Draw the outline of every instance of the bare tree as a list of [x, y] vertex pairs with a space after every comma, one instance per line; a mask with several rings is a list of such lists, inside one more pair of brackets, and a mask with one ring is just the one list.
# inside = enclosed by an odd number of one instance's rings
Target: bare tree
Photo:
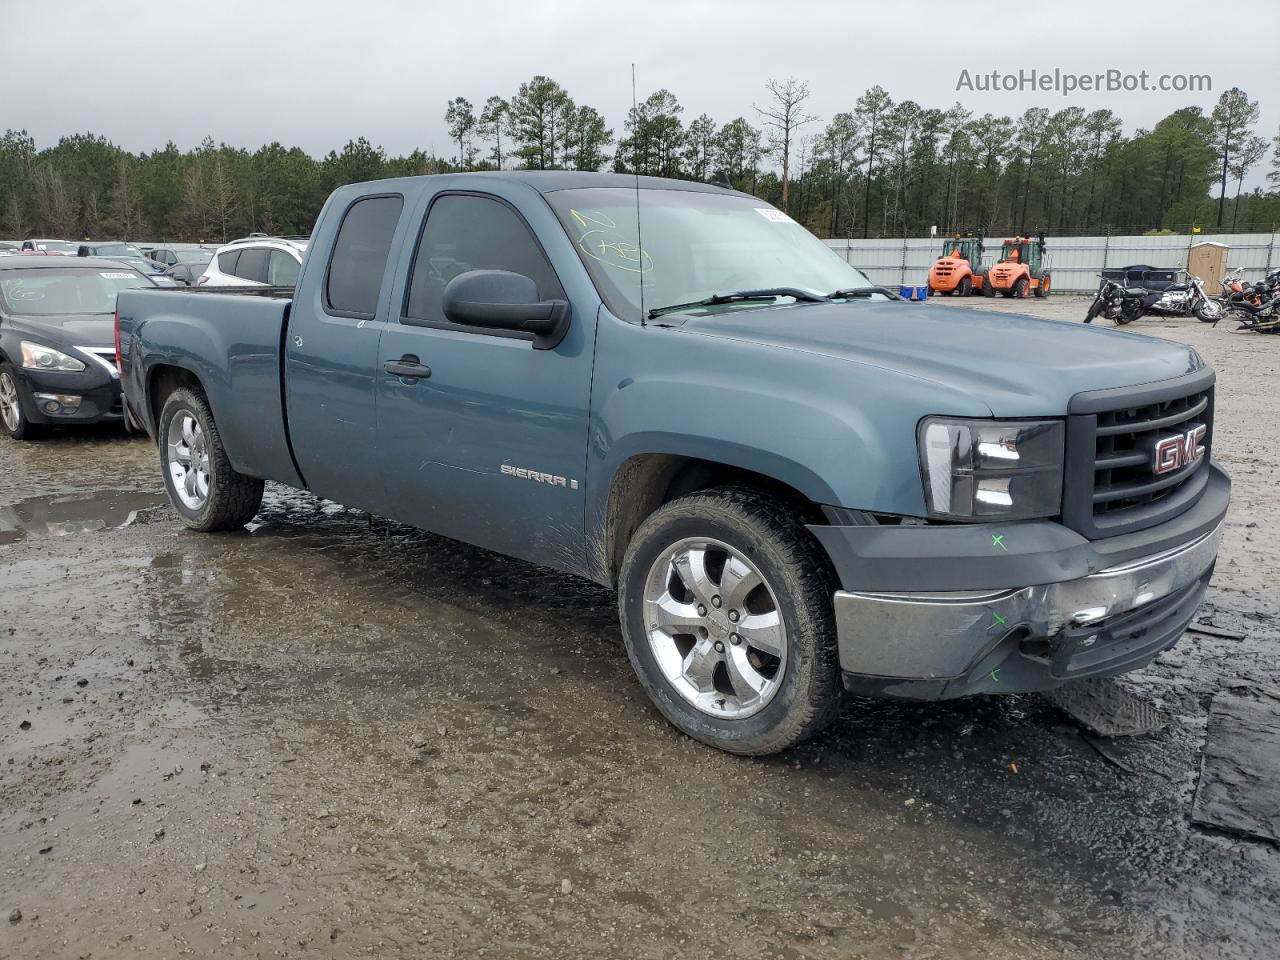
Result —
[[782, 205], [784, 210], [788, 208], [791, 144], [798, 128], [817, 120], [816, 116], [804, 112], [803, 105], [810, 95], [809, 84], [790, 78], [783, 80], [769, 79], [765, 85], [772, 98], [772, 103], [763, 107], [753, 104], [754, 109], [762, 116], [764, 126], [770, 130], [770, 149], [781, 159], [782, 171]]
[[1262, 160], [1270, 143], [1267, 139], [1257, 136], [1252, 136], [1237, 147], [1234, 160], [1230, 167], [1230, 172], [1237, 182], [1233, 208], [1232, 230], [1234, 231], [1239, 220], [1240, 200], [1243, 181], [1248, 171], [1257, 163]]

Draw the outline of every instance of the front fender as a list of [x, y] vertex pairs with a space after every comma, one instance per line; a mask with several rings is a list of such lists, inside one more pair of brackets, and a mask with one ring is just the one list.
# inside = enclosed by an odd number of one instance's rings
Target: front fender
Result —
[[916, 443], [916, 423], [926, 412], [963, 415], [971, 410], [958, 408], [950, 391], [934, 391], [926, 381], [808, 351], [778, 348], [738, 339], [689, 335], [676, 328], [640, 327], [603, 314], [597, 336], [597, 367], [593, 383], [590, 442], [587, 463], [588, 498], [586, 524], [589, 544], [604, 544], [608, 540], [609, 500], [619, 469], [639, 454], [669, 454], [706, 460], [755, 472], [792, 487], [814, 503], [895, 514], [924, 515], [925, 508]]

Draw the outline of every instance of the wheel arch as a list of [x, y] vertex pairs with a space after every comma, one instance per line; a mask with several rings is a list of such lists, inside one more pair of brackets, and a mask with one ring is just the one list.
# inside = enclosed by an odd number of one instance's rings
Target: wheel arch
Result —
[[165, 401], [171, 393], [182, 387], [194, 387], [207, 397], [205, 386], [198, 374], [186, 367], [170, 363], [157, 363], [147, 370], [144, 400], [153, 431], [158, 434], [160, 414]]
[[834, 496], [817, 477], [797, 485], [729, 458], [718, 459], [673, 452], [646, 452], [632, 455], [622, 462], [612, 475], [604, 508], [604, 514], [594, 553], [595, 579], [615, 587], [627, 544], [644, 520], [663, 505], [687, 494], [717, 486], [732, 485], [747, 487], [767, 494], [785, 503], [804, 522], [823, 522], [820, 503], [831, 501]]

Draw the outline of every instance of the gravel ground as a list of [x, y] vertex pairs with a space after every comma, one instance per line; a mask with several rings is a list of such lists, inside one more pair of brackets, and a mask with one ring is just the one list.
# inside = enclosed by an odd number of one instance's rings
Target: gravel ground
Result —
[[[0, 957], [308, 957], [705, 958], [1271, 958], [1280, 953], [1280, 849], [1189, 824], [1209, 700], [1225, 685], [1277, 683], [1277, 470], [1280, 428], [1273, 414], [1280, 340], [1184, 320], [1135, 323], [1138, 331], [1192, 343], [1219, 371], [1215, 452], [1234, 476], [1235, 494], [1217, 574], [1201, 619], [1244, 639], [1192, 634], [1131, 682], [1174, 718], [1160, 734], [1098, 745], [1038, 697], [979, 699], [932, 706], [855, 701], [831, 732], [778, 758], [740, 760], [690, 742], [661, 721], [630, 674], [608, 590], [405, 528], [274, 486], [252, 531], [214, 536], [186, 532], [163, 503], [156, 454], [146, 441], [94, 430], [23, 445], [0, 439]], [[1043, 301], [970, 300], [967, 306], [1080, 318], [1088, 301], [1064, 297]]]

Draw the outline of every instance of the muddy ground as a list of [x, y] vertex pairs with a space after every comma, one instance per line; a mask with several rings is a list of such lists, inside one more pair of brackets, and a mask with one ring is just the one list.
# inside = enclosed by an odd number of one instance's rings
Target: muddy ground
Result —
[[[855, 701], [831, 732], [776, 759], [739, 760], [689, 741], [661, 721], [630, 674], [609, 591], [273, 487], [254, 529], [216, 537], [186, 532], [163, 503], [154, 448], [111, 431], [82, 431], [27, 445], [0, 439], [0, 958], [229, 957], [766, 958], [1265, 958], [1280, 955], [1280, 849], [1189, 824], [1209, 699], [1229, 683], [1280, 683], [1277, 607], [1280, 419], [1274, 414], [1280, 340], [1180, 320], [1139, 322], [1140, 331], [1190, 342], [1220, 371], [1215, 452], [1235, 477], [1235, 496], [1217, 575], [1201, 620], [1245, 639], [1191, 634], [1133, 681], [1173, 717], [1165, 731], [1121, 743], [1096, 744], [1040, 698], [1027, 696], [919, 706]], [[1016, 304], [1017, 309], [1083, 315], [1084, 300], [1064, 297]]]

